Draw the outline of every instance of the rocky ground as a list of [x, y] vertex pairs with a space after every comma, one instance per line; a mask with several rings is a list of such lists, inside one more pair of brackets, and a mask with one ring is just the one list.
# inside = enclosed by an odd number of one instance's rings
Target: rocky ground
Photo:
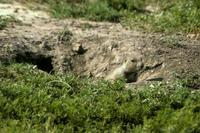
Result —
[[171, 80], [176, 75], [184, 75], [190, 73], [197, 75], [200, 75], [200, 40], [197, 38], [187, 38], [186, 36], [179, 34], [168, 35], [160, 33], [146, 33], [142, 31], [138, 31], [130, 30], [117, 23], [99, 22], [93, 22], [77, 19], [73, 19], [57, 20], [52, 18], [44, 12], [40, 11], [33, 11], [18, 3], [11, 4], [0, 4], [0, 15], [5, 15], [3, 16], [12, 15], [21, 22], [10, 24], [4, 29], [0, 31], [0, 60], [7, 64], [13, 61], [31, 63], [35, 65], [40, 69], [49, 72], [53, 72], [58, 71], [64, 73], [72, 72], [80, 76], [89, 76], [97, 78], [103, 78], [114, 69], [122, 64], [125, 60], [134, 56], [140, 56], [144, 65], [140, 73], [138, 73], [136, 82], [150, 80]]

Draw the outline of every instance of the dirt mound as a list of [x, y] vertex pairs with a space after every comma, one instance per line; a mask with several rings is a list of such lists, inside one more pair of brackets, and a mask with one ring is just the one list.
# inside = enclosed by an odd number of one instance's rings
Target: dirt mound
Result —
[[30, 10], [26, 7], [20, 4], [21, 3], [14, 2], [11, 4], [4, 4], [6, 3], [2, 4], [0, 2], [0, 15], [2, 15], [7, 16], [7, 15], [15, 17], [19, 20], [24, 22], [25, 23], [31, 24], [33, 20], [34, 21], [37, 21], [39, 19], [46, 19], [50, 18], [45, 12], [39, 11], [34, 11]]
[[9, 5], [0, 4], [0, 15], [12, 15], [16, 18], [21, 20], [23, 24], [17, 24], [0, 31], [0, 60], [7, 63], [12, 60], [19, 62], [27, 62], [32, 63], [38, 66], [38, 68], [48, 72], [58, 71], [63, 73], [72, 72], [78, 75], [82, 76], [86, 75], [98, 78], [103, 78], [117, 67], [124, 63], [125, 60], [134, 56], [140, 56], [144, 65], [137, 76], [137, 81], [156, 81], [173, 79], [175, 73], [180, 74], [189, 72], [195, 73], [200, 75], [200, 41], [188, 39], [181, 35], [171, 35], [157, 34], [153, 33], [151, 34], [138, 31], [134, 31], [123, 28], [120, 24], [116, 24], [104, 22], [93, 22], [75, 19], [57, 20], [51, 18], [43, 12], [39, 12], [31, 11], [19, 4]]

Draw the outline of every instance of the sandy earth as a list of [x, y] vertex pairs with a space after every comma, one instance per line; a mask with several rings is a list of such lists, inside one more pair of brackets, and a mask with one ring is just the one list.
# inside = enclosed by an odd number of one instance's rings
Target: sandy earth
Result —
[[71, 72], [82, 76], [86, 75], [98, 78], [104, 78], [109, 73], [122, 64], [125, 60], [134, 56], [139, 56], [142, 60], [144, 66], [138, 74], [137, 81], [144, 81], [149, 79], [160, 80], [169, 80], [173, 79], [174, 75], [183, 75], [189, 73], [200, 75], [200, 42], [198, 39], [188, 38], [180, 34], [173, 35], [167, 35], [159, 33], [147, 33], [140, 31], [129, 30], [121, 26], [120, 24], [104, 22], [93, 22], [76, 19], [57, 20], [50, 17], [47, 13], [40, 11], [32, 11], [17, 2], [12, 4], [0, 4], [0, 15], [10, 15], [21, 21], [20, 25], [18, 23], [10, 25], [5, 29], [0, 31], [0, 60], [3, 62], [8, 62], [14, 59], [19, 62], [27, 62], [35, 64], [41, 69], [49, 72], [52, 71], [59, 71], [64, 73]]

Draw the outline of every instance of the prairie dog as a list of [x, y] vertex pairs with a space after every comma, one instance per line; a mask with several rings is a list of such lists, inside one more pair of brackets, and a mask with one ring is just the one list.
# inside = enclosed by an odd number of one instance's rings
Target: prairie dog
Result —
[[138, 80], [137, 79], [137, 72], [142, 68], [143, 64], [142, 62], [135, 58], [131, 59], [129, 59], [124, 63], [109, 74], [105, 79], [108, 80], [114, 80], [121, 79], [125, 78], [126, 82], [130, 82]]

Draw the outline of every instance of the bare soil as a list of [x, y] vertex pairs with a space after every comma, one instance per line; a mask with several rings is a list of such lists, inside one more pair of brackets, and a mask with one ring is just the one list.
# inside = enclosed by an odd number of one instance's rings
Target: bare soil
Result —
[[179, 34], [168, 35], [161, 33], [148, 33], [141, 31], [130, 30], [117, 23], [99, 22], [93, 22], [80, 19], [73, 19], [57, 20], [50, 17], [47, 13], [40, 11], [33, 11], [18, 3], [11, 4], [0, 4], [0, 15], [11, 15], [22, 22], [8, 25], [5, 29], [0, 31], [0, 58], [1, 62], [8, 63], [13, 60], [19, 62], [25, 62], [35, 64], [40, 69], [49, 72], [57, 72], [66, 73], [71, 72], [80, 76], [89, 76], [97, 78], [103, 78], [111, 71], [122, 64], [126, 59], [135, 56], [140, 56], [144, 65], [137, 78], [137, 82], [150, 80], [148, 81], [172, 80], [177, 75], [186, 75], [189, 73], [200, 75], [200, 40], [192, 38], [187, 38], [186, 36]]

